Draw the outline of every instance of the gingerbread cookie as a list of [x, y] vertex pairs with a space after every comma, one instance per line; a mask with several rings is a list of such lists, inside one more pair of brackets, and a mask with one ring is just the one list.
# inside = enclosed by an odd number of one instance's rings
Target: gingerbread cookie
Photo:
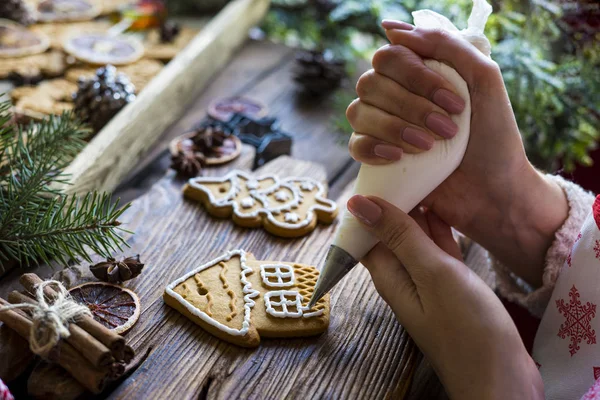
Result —
[[78, 33], [64, 40], [63, 47], [66, 52], [79, 60], [89, 64], [98, 65], [123, 65], [130, 64], [140, 59], [144, 53], [144, 48], [141, 42], [129, 36], [113, 36], [107, 33]]
[[281, 180], [273, 174], [255, 178], [242, 171], [235, 170], [220, 178], [200, 177], [190, 179], [183, 189], [184, 196], [202, 203], [209, 213], [217, 217], [224, 218], [232, 217], [235, 223], [244, 227], [264, 227], [269, 233], [282, 237], [299, 237], [307, 234], [314, 230], [318, 222], [329, 224], [336, 218], [338, 210], [336, 203], [326, 198], [326, 186], [316, 180], [305, 177], [289, 177]]
[[87, 21], [92, 19], [99, 15], [101, 10], [97, 5], [87, 0], [42, 0], [37, 5], [37, 19], [42, 22], [54, 22]]
[[21, 80], [23, 83], [40, 81], [43, 77], [50, 78], [62, 75], [67, 67], [64, 53], [57, 51], [46, 52], [46, 53], [17, 58], [4, 59], [0, 59], [0, 79], [10, 78], [16, 81], [15, 83], [19, 84]]
[[53, 48], [62, 50], [64, 41], [75, 34], [80, 33], [106, 33], [111, 26], [108, 21], [100, 20], [98, 21], [72, 22], [68, 23], [51, 23], [37, 24], [31, 27], [30, 30], [35, 32], [39, 32], [50, 38], [50, 46]]
[[45, 81], [34, 87], [23, 87], [18, 93], [18, 98], [15, 104], [15, 113], [21, 117], [26, 117], [38, 120], [50, 115], [59, 115], [66, 111], [72, 110], [74, 106], [72, 102], [72, 95], [77, 89], [77, 85], [64, 79], [54, 79]]
[[313, 292], [319, 273], [315, 267], [296, 263], [264, 261], [258, 261], [250, 254], [242, 250], [234, 250], [195, 269], [168, 285], [163, 296], [164, 301], [213, 335], [234, 344], [246, 347], [255, 347], [259, 345], [261, 337], [279, 338], [313, 336], [326, 331], [329, 323], [329, 295], [323, 298], [310, 310], [307, 306]]
[[24, 26], [9, 20], [4, 19], [0, 19], [0, 59], [5, 58], [11, 58], [28, 56], [42, 53], [48, 49], [50, 42], [47, 36], [39, 32], [31, 31]]
[[[135, 87], [137, 94], [161, 71], [164, 66], [162, 63], [156, 60], [142, 59], [134, 63], [118, 67], [117, 72], [124, 73]], [[67, 72], [65, 78], [70, 81], [76, 83], [81, 78], [89, 78], [94, 77], [97, 69], [98, 68], [90, 66], [81, 66], [79, 67], [70, 68]]]
[[156, 29], [149, 32], [144, 43], [145, 51], [145, 57], [164, 61], [168, 61], [174, 58], [180, 51], [184, 49], [191, 40], [192, 40], [200, 30], [187, 27], [182, 27], [178, 34], [174, 38], [172, 42], [163, 42], [161, 39], [160, 29]]

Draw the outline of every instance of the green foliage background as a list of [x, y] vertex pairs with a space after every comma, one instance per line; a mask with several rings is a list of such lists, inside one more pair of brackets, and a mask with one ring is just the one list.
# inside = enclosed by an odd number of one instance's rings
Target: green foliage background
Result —
[[[492, 56], [502, 69], [505, 82], [529, 157], [536, 165], [547, 170], [555, 170], [561, 161], [564, 169], [572, 170], [576, 162], [589, 166], [592, 161], [588, 154], [595, 147], [600, 135], [600, 75], [598, 71], [600, 64], [600, 33], [590, 39], [564, 22], [564, 2], [540, 0], [497, 0], [492, 3], [494, 10], [485, 31], [492, 44]], [[273, 5], [262, 27], [269, 38], [300, 48], [311, 49], [329, 49], [353, 66], [359, 58], [369, 59], [374, 51], [386, 42], [378, 23], [385, 18], [413, 21], [410, 12], [421, 9], [431, 9], [445, 15], [461, 29], [465, 28], [472, 4], [472, 0], [376, 0], [372, 1], [350, 0], [273, 0]], [[344, 132], [351, 132], [342, 113], [352, 96], [351, 89], [343, 93], [338, 93], [335, 102], [338, 114], [335, 118], [337, 127]]]

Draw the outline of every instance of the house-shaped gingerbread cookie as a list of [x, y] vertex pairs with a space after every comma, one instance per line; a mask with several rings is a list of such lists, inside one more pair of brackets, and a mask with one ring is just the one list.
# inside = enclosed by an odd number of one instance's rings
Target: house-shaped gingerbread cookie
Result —
[[195, 269], [168, 285], [164, 294], [165, 302], [212, 334], [231, 343], [246, 347], [255, 347], [259, 345], [261, 337], [277, 338], [310, 336], [320, 334], [327, 329], [329, 322], [329, 295], [325, 296], [312, 309], [308, 309], [307, 305], [313, 292], [319, 273], [315, 267], [296, 263], [284, 262], [258, 261], [251, 254], [241, 250], [234, 250]]

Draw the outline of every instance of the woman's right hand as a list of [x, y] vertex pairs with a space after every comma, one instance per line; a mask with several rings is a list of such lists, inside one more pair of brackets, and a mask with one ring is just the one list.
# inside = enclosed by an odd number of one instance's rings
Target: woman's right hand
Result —
[[416, 210], [410, 216], [382, 199], [357, 195], [348, 200], [348, 210], [372, 233], [381, 241], [362, 261], [369, 271], [379, 293], [390, 306], [399, 320], [432, 364], [450, 397], [456, 399], [543, 399], [543, 385], [538, 369], [527, 352], [515, 326], [504, 307], [492, 290], [462, 262], [460, 252], [448, 225], [431, 212], [423, 214]]
[[[355, 131], [350, 140], [350, 153], [358, 161], [370, 164], [384, 164], [400, 159], [402, 152], [418, 152], [435, 146], [434, 139], [451, 138], [453, 128], [446, 117], [462, 111], [461, 101], [448, 81], [425, 65], [423, 59], [435, 59], [453, 66], [468, 84], [471, 102], [471, 136], [465, 156], [459, 168], [422, 203], [450, 224], [481, 244], [533, 286], [540, 286], [545, 254], [553, 239], [554, 233], [566, 219], [568, 206], [561, 188], [546, 179], [529, 163], [498, 65], [464, 39], [438, 30], [421, 29], [400, 21], [384, 21], [383, 25], [392, 44], [378, 50], [373, 59], [373, 68], [361, 77], [357, 85], [358, 98], [348, 107], [347, 116]], [[414, 134], [418, 129], [422, 135]]]

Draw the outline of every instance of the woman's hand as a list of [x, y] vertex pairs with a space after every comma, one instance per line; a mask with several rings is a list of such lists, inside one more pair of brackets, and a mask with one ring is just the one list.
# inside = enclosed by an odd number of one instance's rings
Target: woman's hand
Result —
[[348, 209], [371, 232], [382, 240], [362, 261], [369, 271], [379, 293], [390, 306], [399, 320], [435, 368], [450, 397], [456, 399], [543, 399], [543, 384], [536, 366], [528, 354], [510, 317], [494, 293], [480, 278], [461, 262], [460, 250], [454, 241], [449, 226], [432, 213], [415, 213], [415, 217], [428, 232], [430, 238], [412, 218], [383, 200], [356, 195], [349, 200]]
[[355, 130], [350, 142], [350, 154], [359, 161], [371, 164], [383, 164], [399, 159], [401, 155], [394, 158], [400, 151], [417, 151], [404, 136], [413, 139], [412, 126], [425, 131], [431, 139], [436, 132], [438, 138], [450, 138], [452, 129], [446, 117], [462, 110], [462, 105], [450, 84], [442, 76], [424, 66], [423, 59], [435, 59], [452, 65], [468, 84], [471, 102], [471, 135], [466, 154], [459, 168], [425, 200], [424, 204], [451, 225], [483, 245], [517, 274], [534, 286], [540, 286], [545, 254], [553, 239], [554, 233], [562, 224], [568, 213], [566, 198], [558, 185], [548, 181], [534, 169], [527, 159], [516, 122], [498, 65], [462, 38], [441, 31], [421, 29], [400, 21], [384, 21], [383, 25], [392, 44], [379, 49], [373, 59], [373, 69], [362, 76], [357, 85], [358, 99], [349, 106], [347, 116]]

